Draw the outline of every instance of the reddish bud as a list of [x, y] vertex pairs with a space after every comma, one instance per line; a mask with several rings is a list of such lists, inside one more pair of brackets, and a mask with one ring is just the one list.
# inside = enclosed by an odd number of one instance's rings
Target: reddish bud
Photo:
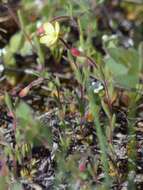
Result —
[[11, 111], [9, 111], [7, 115], [10, 117], [14, 118], [15, 117], [13, 112]]
[[30, 89], [28, 85], [27, 87], [23, 88], [19, 93], [19, 95], [21, 98], [26, 96], [28, 93]]
[[84, 164], [83, 162], [79, 164], [79, 170], [80, 172], [84, 172], [86, 168], [85, 163]]
[[71, 48], [71, 54], [75, 57], [81, 56], [81, 52], [77, 49], [75, 48]]
[[45, 30], [44, 30], [43, 26], [42, 26], [38, 28], [37, 31], [37, 35], [41, 35], [44, 34]]

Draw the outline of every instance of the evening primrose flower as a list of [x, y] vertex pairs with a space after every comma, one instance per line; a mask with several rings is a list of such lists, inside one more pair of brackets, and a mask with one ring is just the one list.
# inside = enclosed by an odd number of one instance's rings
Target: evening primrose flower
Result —
[[49, 47], [50, 47], [56, 43], [59, 37], [60, 27], [59, 23], [57, 22], [53, 23], [47, 22], [43, 24], [43, 26], [38, 29], [38, 33], [39, 33], [41, 37], [40, 38], [40, 43], [44, 44]]

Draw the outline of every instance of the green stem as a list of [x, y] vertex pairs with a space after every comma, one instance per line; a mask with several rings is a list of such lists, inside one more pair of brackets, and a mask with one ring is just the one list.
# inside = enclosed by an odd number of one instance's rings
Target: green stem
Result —
[[101, 152], [101, 162], [103, 166], [103, 169], [105, 173], [105, 181], [107, 190], [111, 189], [110, 188], [110, 182], [109, 171], [109, 167], [107, 151], [107, 143], [108, 145], [106, 138], [103, 133], [101, 127], [99, 119], [99, 107], [96, 105], [95, 98], [92, 92], [89, 92], [89, 102], [90, 100], [89, 104], [91, 112], [92, 113], [94, 117], [94, 121], [96, 128], [96, 132], [99, 143], [99, 145]]

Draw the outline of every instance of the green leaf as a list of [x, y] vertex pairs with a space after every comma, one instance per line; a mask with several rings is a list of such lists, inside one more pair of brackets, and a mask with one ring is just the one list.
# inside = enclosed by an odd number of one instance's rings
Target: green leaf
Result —
[[13, 54], [10, 50], [9, 46], [6, 46], [5, 50], [6, 48], [6, 54], [4, 54], [4, 63], [8, 66], [15, 66], [16, 64]]
[[25, 29], [26, 24], [26, 20], [24, 15], [22, 11], [19, 9], [17, 12], [18, 17], [20, 24], [22, 32], [25, 33], [24, 31]]
[[99, 112], [100, 108], [97, 104], [97, 102], [96, 98], [92, 92], [91, 90], [88, 91], [89, 95], [88, 93], [89, 99], [89, 108], [94, 117], [94, 121], [96, 128], [97, 137], [99, 142], [99, 146], [101, 150], [101, 160], [103, 167], [103, 169], [105, 173], [105, 181], [107, 186], [107, 190], [109, 190], [110, 184], [111, 183], [109, 173], [109, 165], [107, 157], [108, 157], [107, 154], [108, 146], [106, 145], [108, 145], [106, 136], [105, 136], [103, 131], [101, 125], [99, 118]]
[[38, 39], [37, 36], [34, 36], [34, 40], [37, 51], [38, 56], [39, 60], [39, 63], [42, 65], [44, 65], [44, 54]]
[[30, 41], [26, 41], [25, 39], [25, 41], [22, 48], [20, 49], [20, 53], [22, 56], [31, 55], [32, 53], [32, 48], [30, 43], [28, 42]]
[[12, 186], [12, 189], [10, 190], [23, 190], [23, 189], [21, 184], [17, 182], [18, 183], [14, 183]]
[[138, 49], [139, 57], [139, 71], [142, 72], [143, 70], [143, 43], [142, 41], [139, 45]]
[[139, 63], [138, 62], [138, 53], [135, 49], [131, 49], [117, 48], [110, 48], [109, 47], [108, 52], [111, 58], [112, 58], [116, 61], [115, 62], [119, 64], [119, 63], [127, 66], [128, 67], [138, 68], [137, 67]]
[[8, 187], [8, 186], [7, 182], [6, 177], [2, 176], [0, 176], [0, 189], [3, 190], [7, 189]]
[[136, 87], [136, 86], [138, 82], [138, 76], [134, 75], [133, 75], [127, 74], [129, 75], [122, 75], [115, 77], [115, 81], [119, 84], [126, 87], [130, 87], [131, 88]]
[[139, 56], [138, 52], [134, 49], [115, 48], [110, 48], [108, 49], [109, 57], [105, 60], [106, 62], [106, 66], [109, 70], [113, 77], [113, 81], [114, 80], [119, 84], [122, 86], [133, 88], [138, 84], [139, 78]]
[[11, 53], [15, 53], [19, 50], [21, 46], [23, 41], [23, 37], [22, 33], [18, 32], [20, 33], [17, 33], [11, 38], [9, 46]]
[[16, 115], [17, 117], [22, 119], [25, 120], [29, 120], [29, 118], [31, 115], [31, 110], [29, 106], [23, 102], [20, 102], [20, 103], [17, 108], [16, 111]]
[[5, 96], [5, 102], [10, 112], [11, 110], [12, 112], [13, 107], [11, 99], [8, 93], [6, 91]]
[[115, 77], [117, 75], [123, 75], [127, 73], [128, 72], [128, 68], [122, 64], [118, 63], [117, 65], [117, 63], [114, 59], [110, 57], [110, 59], [109, 57], [106, 61], [106, 65], [113, 75], [114, 73]]

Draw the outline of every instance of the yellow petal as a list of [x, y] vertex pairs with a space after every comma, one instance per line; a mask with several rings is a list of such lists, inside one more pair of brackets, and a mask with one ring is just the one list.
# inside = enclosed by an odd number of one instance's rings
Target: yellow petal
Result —
[[53, 46], [51, 45], [55, 44], [56, 40], [57, 42], [57, 37], [56, 39], [53, 39], [46, 43], [47, 46]]
[[56, 22], [53, 24], [52, 24], [48, 22], [44, 24], [43, 23], [44, 32], [45, 30], [45, 35], [40, 38], [40, 43], [42, 43], [49, 47], [54, 44], [57, 40], [59, 35], [60, 27], [59, 23], [57, 22]]
[[43, 28], [44, 28], [46, 34], [51, 34], [55, 32], [55, 30], [53, 26], [50, 22], [47, 22], [43, 24]]
[[55, 31], [57, 35], [59, 34], [60, 30], [60, 26], [58, 22], [55, 22]]
[[45, 35], [41, 37], [40, 38], [40, 43], [46, 44], [48, 40], [49, 42], [51, 40], [51, 36]]
[[50, 36], [44, 35], [46, 36], [42, 36], [40, 39], [40, 43], [42, 43], [49, 47], [51, 46], [56, 42], [57, 38], [52, 38], [52, 36], [48, 37]]

